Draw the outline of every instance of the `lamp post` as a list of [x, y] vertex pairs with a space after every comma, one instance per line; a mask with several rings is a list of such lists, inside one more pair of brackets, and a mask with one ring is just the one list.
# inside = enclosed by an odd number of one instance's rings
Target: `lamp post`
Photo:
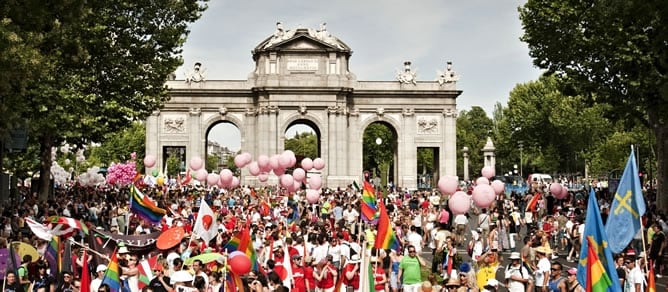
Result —
[[464, 147], [462, 148], [463, 162], [463, 179], [468, 182], [469, 178], [469, 173], [468, 166], [469, 160], [468, 162], [469, 154], [469, 149], [468, 147]]
[[518, 144], [518, 145], [520, 152], [520, 162], [519, 166], [520, 170], [520, 175], [523, 179], [523, 150], [524, 144], [523, 146], [523, 141], [519, 141]]

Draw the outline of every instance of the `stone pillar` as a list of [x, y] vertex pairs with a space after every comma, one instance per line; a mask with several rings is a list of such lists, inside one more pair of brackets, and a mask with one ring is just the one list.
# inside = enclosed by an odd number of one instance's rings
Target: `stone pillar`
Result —
[[495, 169], [495, 147], [491, 139], [491, 137], [487, 137], [487, 140], [485, 145], [482, 150], [484, 158], [484, 167], [490, 166], [493, 169]]
[[[268, 117], [269, 121], [268, 138], [269, 138], [268, 143], [269, 147], [268, 151], [264, 154], [268, 155], [272, 155], [274, 153], [282, 153], [284, 150], [284, 145], [279, 145], [279, 141], [283, 141], [284, 133], [278, 129], [278, 120], [279, 108], [276, 106], [268, 106]], [[264, 153], [256, 153], [255, 155], [257, 156]]]
[[[159, 143], [160, 127], [160, 110], [155, 110], [151, 115], [147, 117], [146, 124], [146, 152], [145, 150], [146, 155], [154, 155], [156, 158], [156, 166], [159, 170], [162, 166], [161, 151]], [[143, 170], [137, 170], [140, 171], [145, 171]]]
[[456, 156], [457, 152], [456, 147], [456, 118], [457, 116], [455, 108], [447, 108], [443, 110], [444, 120], [444, 133], [442, 142], [443, 148], [441, 151], [442, 157], [442, 161], [444, 161], [444, 165], [441, 165], [441, 176], [446, 175], [456, 175]]
[[462, 148], [463, 162], [463, 180], [465, 181], [469, 181], [469, 155], [469, 151], [468, 147], [464, 147]]
[[417, 124], [414, 109], [412, 108], [402, 110], [403, 129], [397, 129], [399, 137], [397, 136], [399, 149], [403, 154], [398, 157], [396, 161], [397, 173], [397, 177], [394, 182], [395, 186], [400, 186], [406, 188], [413, 189], [417, 189], [417, 148], [415, 140], [417, 129]]
[[339, 154], [345, 155], [345, 153], [341, 153], [337, 148], [338, 133], [337, 128], [337, 118], [338, 106], [330, 106], [326, 109], [327, 113], [327, 139], [326, 143], [329, 145], [329, 149], [325, 162], [326, 162], [327, 176], [323, 178], [324, 186], [331, 187], [334, 182], [331, 180], [339, 174], [338, 169], [339, 158]]
[[189, 112], [189, 132], [188, 130], [189, 141], [186, 145], [186, 159], [185, 163], [187, 168], [189, 162], [191, 158], [197, 156], [205, 160], [205, 150], [202, 152], [202, 148], [206, 142], [206, 138], [201, 133], [201, 127], [200, 123], [201, 115], [201, 108], [191, 108]]

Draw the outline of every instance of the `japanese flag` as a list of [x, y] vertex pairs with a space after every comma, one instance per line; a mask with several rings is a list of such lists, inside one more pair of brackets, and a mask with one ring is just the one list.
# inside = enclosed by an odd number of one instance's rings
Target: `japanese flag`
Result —
[[208, 246], [211, 239], [216, 237], [218, 229], [216, 220], [215, 215], [204, 199], [202, 198], [197, 218], [193, 229], [193, 233], [201, 238]]

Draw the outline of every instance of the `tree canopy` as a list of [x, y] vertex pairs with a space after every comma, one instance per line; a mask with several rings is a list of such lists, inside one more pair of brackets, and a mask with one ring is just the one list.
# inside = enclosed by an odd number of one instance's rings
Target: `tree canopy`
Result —
[[67, 142], [78, 145], [103, 141], [107, 134], [130, 126], [133, 121], [145, 119], [151, 112], [160, 108], [168, 98], [164, 82], [182, 62], [179, 55], [188, 32], [188, 25], [198, 19], [206, 7], [203, 0], [167, 1], [158, 2], [152, 1], [101, 0], [85, 1], [75, 0], [62, 2], [24, 1], [8, 1], [0, 5], [0, 46], [3, 56], [0, 60], [0, 67], [9, 69], [1, 69], [0, 96], [4, 104], [0, 110], [6, 118], [7, 129], [12, 129], [19, 120], [28, 125], [28, 135], [35, 138], [30, 140], [40, 145], [40, 183], [42, 198], [46, 193], [43, 187], [47, 185], [51, 163], [51, 147]]
[[609, 114], [612, 118], [639, 122], [653, 130], [657, 140], [656, 149], [658, 165], [658, 206], [664, 210], [668, 209], [668, 199], [665, 195], [664, 184], [668, 179], [668, 170], [665, 162], [668, 157], [668, 148], [662, 143], [668, 136], [668, 51], [666, 47], [668, 40], [668, 28], [665, 24], [668, 19], [668, 2], [661, 0], [603, 0], [593, 1], [571, 0], [529, 0], [519, 11], [525, 34], [520, 38], [528, 44], [534, 64], [561, 78], [574, 91], [586, 97], [589, 103], [604, 103], [611, 107]]

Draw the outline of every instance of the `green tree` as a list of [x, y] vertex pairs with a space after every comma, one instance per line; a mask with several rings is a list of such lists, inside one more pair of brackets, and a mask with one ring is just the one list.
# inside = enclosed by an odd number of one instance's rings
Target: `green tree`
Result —
[[[469, 147], [469, 173], [472, 179], [478, 175], [484, 164], [482, 150], [486, 142], [487, 137], [493, 137], [493, 123], [484, 110], [478, 106], [474, 106], [468, 111], [461, 111], [457, 119], [457, 149], [461, 149], [464, 147]], [[458, 155], [458, 165], [464, 165], [460, 154]], [[463, 169], [458, 174], [460, 178], [463, 178]]]
[[417, 148], [417, 169], [419, 174], [425, 174], [429, 173], [434, 174], [435, 171], [434, 166], [434, 154], [435, 148]]
[[305, 132], [301, 133], [297, 132], [294, 137], [289, 139], [285, 140], [285, 149], [293, 151], [297, 157], [305, 157], [314, 158], [319, 157], [318, 150], [318, 145], [317, 136], [312, 132]]
[[219, 166], [221, 159], [217, 154], [213, 154], [209, 153], [206, 158], [205, 169], [206, 169], [208, 173], [219, 170]]
[[174, 153], [170, 153], [166, 161], [166, 163], [167, 173], [172, 176], [175, 177], [181, 172], [181, 161], [178, 156]]
[[90, 154], [87, 160], [99, 161], [101, 166], [108, 166], [113, 162], [124, 162], [131, 159], [130, 154], [135, 152], [137, 157], [136, 162], [138, 172], [143, 172], [143, 159], [145, 156], [145, 146], [146, 136], [145, 125], [141, 122], [134, 122], [127, 128], [120, 131], [107, 134], [102, 144], [98, 147], [90, 147]]
[[[40, 1], [11, 1], [0, 4], [1, 33], [11, 36], [18, 41], [10, 44], [9, 49], [26, 48], [26, 53], [9, 53], [20, 57], [15, 65], [24, 65], [28, 67], [17, 69], [17, 77], [5, 70], [8, 79], [25, 78], [15, 84], [10, 81], [10, 89], [0, 90], [4, 102], [12, 111], [10, 117], [18, 116], [25, 119], [32, 141], [40, 145], [40, 198], [44, 199], [47, 195], [51, 162], [51, 148], [65, 142], [76, 145], [83, 145], [92, 142], [102, 142], [107, 134], [129, 126], [133, 121], [143, 120], [153, 111], [161, 107], [167, 99], [167, 91], [163, 83], [182, 62], [179, 54], [188, 32], [188, 25], [198, 19], [205, 8], [204, 1], [195, 0], [156, 2], [116, 0], [102, 0], [84, 1], [70, 1], [44, 4]], [[2, 46], [2, 55], [8, 50]]]
[[[381, 184], [385, 185], [387, 182], [387, 178], [389, 175], [389, 171], [394, 162], [394, 153], [396, 152], [397, 146], [396, 136], [391, 127], [384, 123], [380, 122], [373, 122], [364, 130], [363, 139], [363, 169], [371, 171], [373, 170], [377, 170], [381, 171]], [[378, 138], [381, 143], [380, 145], [376, 143]]]
[[657, 142], [655, 146], [658, 165], [657, 181], [658, 185], [657, 206], [664, 211], [668, 210], [668, 198], [665, 184], [668, 180], [668, 148], [664, 142], [668, 139], [668, 89], [668, 51], [665, 46], [668, 41], [668, 2], [661, 0], [590, 1], [545, 0], [530, 0], [518, 10], [524, 29], [523, 41], [527, 43], [535, 65], [559, 76], [570, 85], [571, 89], [584, 95], [590, 103], [606, 103], [613, 109], [609, 113], [611, 117], [640, 123], [653, 131]]

